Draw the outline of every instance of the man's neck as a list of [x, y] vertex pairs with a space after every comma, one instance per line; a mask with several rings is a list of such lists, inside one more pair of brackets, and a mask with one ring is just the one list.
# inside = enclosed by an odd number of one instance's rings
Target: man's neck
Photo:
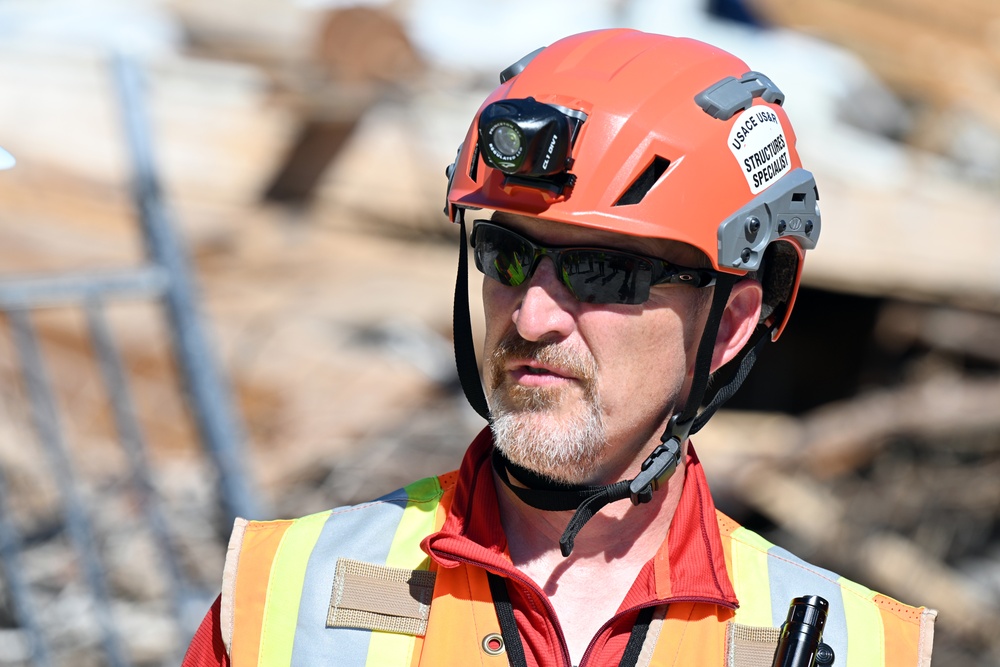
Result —
[[589, 521], [576, 539], [572, 555], [565, 560], [560, 553], [559, 540], [574, 512], [539, 510], [524, 503], [494, 474], [501, 516], [514, 565], [541, 559], [550, 554], [557, 556], [559, 561], [579, 562], [598, 557], [604, 564], [621, 559], [631, 560], [638, 559], [644, 563], [654, 556], [662, 543], [679, 502], [684, 478], [684, 466], [681, 462], [665, 488], [655, 492], [651, 502], [636, 506], [624, 500], [608, 504]]
[[[537, 583], [553, 604], [575, 661], [579, 659], [590, 640], [602, 624], [613, 615], [644, 565], [655, 556], [665, 539], [679, 502], [685, 474], [682, 461], [664, 489], [657, 490], [650, 503], [634, 506], [626, 500], [608, 504], [590, 520], [576, 538], [572, 554], [565, 559], [560, 552], [559, 539], [574, 513], [539, 510], [524, 503], [494, 474], [501, 517], [513, 564]], [[600, 595], [595, 595], [595, 582], [599, 582]]]

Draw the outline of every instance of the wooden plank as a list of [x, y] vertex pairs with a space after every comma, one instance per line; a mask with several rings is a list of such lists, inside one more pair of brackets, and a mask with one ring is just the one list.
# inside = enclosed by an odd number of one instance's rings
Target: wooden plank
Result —
[[[272, 169], [280, 147], [292, 131], [290, 114], [270, 99], [267, 79], [258, 70], [242, 65], [168, 56], [146, 62], [148, 111], [154, 130], [155, 157], [162, 170], [166, 187], [172, 196], [222, 203], [254, 202], [267, 173]], [[79, 47], [0, 45], [0, 89], [4, 90], [5, 102], [0, 108], [0, 133], [5, 139], [4, 147], [18, 155], [18, 169], [51, 168], [78, 175], [96, 184], [124, 190], [129, 178], [118, 97], [105, 51]]]
[[781, 0], [753, 0], [754, 5], [771, 21], [820, 36], [851, 49], [905, 98], [929, 103], [938, 109], [958, 107], [983, 117], [994, 127], [1000, 129], [1000, 88], [994, 83], [1000, 79], [1000, 52], [993, 46], [995, 26], [1000, 14], [997, 3], [986, 0], [963, 0], [961, 8], [948, 4], [923, 1], [915, 4], [901, 0], [884, 0], [874, 3], [863, 3], [852, 0], [818, 0], [785, 2]]
[[909, 156], [884, 183], [867, 183], [820, 167], [814, 167], [820, 190], [824, 224], [820, 243], [806, 258], [803, 280], [810, 285], [832, 290], [956, 305], [1000, 313], [1000, 266], [994, 249], [1000, 246], [1000, 225], [996, 225], [996, 200], [990, 193], [945, 176], [934, 165]]
[[768, 7], [775, 14], [793, 11], [800, 21], [808, 21], [811, 11], [825, 4], [849, 7], [884, 14], [899, 21], [900, 25], [921, 26], [954, 33], [956, 37], [981, 43], [989, 42], [993, 29], [992, 22], [1000, 18], [1000, 6], [992, 0], [953, 0], [947, 3], [936, 0], [809, 0], [794, 0], [777, 3], [772, 0], [751, 0]]

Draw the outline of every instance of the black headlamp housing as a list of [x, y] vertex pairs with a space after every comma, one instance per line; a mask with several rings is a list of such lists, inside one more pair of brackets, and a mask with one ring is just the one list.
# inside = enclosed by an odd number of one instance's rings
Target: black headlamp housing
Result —
[[572, 185], [574, 178], [568, 172], [572, 164], [571, 152], [579, 127], [587, 117], [582, 112], [542, 103], [530, 97], [522, 99], [508, 99], [490, 104], [481, 113], [478, 124], [479, 151], [487, 164], [505, 174], [509, 182], [561, 192], [564, 188]]

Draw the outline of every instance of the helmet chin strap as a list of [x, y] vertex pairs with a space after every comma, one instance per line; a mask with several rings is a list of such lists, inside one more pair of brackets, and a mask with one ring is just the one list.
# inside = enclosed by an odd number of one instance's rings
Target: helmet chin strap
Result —
[[[659, 444], [642, 464], [640, 473], [633, 479], [600, 486], [573, 485], [555, 482], [509, 460], [495, 447], [491, 463], [499, 478], [521, 501], [534, 508], [549, 511], [575, 510], [560, 540], [561, 553], [567, 558], [572, 552], [576, 536], [588, 521], [607, 504], [630, 498], [633, 505], [650, 502], [655, 491], [666, 485], [679, 463], [683, 444], [690, 435], [699, 431], [720, 406], [734, 394], [745, 379], [761, 348], [770, 339], [771, 327], [759, 326], [752, 341], [729, 364], [739, 364], [732, 378], [715, 392], [709, 405], [699, 414], [699, 408], [707, 394], [715, 342], [729, 296], [739, 276], [722, 273], [717, 280], [709, 313], [696, 356], [692, 385], [685, 407], [670, 417]], [[470, 405], [492, 425], [492, 419], [480, 378], [474, 349], [468, 298], [468, 245], [463, 209], [458, 214], [461, 242], [454, 302], [453, 334], [459, 379]], [[511, 473], [521, 485], [515, 485], [510, 478]]]
[[474, 347], [468, 293], [468, 241], [464, 218], [465, 209], [458, 209], [457, 218], [460, 228], [460, 249], [453, 305], [453, 335], [457, 369], [461, 385], [468, 401], [475, 411], [489, 423], [493, 422], [479, 374], [478, 362]]

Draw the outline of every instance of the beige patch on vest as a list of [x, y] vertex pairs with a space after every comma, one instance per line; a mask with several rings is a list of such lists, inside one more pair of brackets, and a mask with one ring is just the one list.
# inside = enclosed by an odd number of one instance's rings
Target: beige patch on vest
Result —
[[746, 625], [730, 622], [727, 628], [726, 667], [772, 667], [775, 652], [780, 636], [780, 628]]
[[390, 567], [341, 558], [337, 561], [330, 605], [326, 623], [327, 627], [355, 628], [384, 631], [408, 635], [423, 636], [426, 631], [436, 574], [429, 571]]

